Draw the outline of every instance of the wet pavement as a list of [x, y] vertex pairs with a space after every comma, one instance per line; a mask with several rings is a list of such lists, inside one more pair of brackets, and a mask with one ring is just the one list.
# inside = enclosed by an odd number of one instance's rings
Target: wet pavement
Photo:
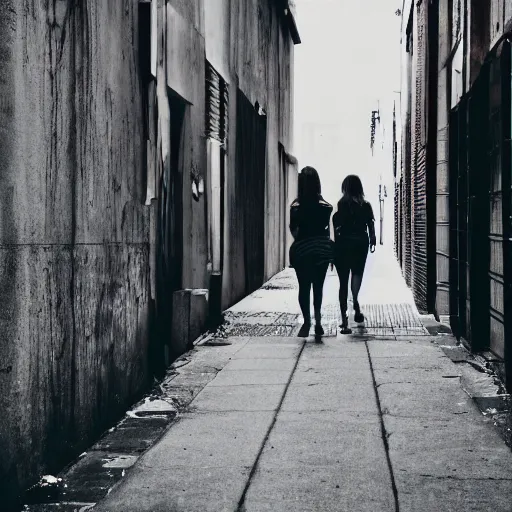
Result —
[[363, 327], [352, 323], [353, 335], [338, 334], [337, 275], [330, 271], [326, 281], [323, 314], [326, 334], [321, 340], [296, 338], [301, 321], [294, 272], [288, 268], [226, 313], [226, 323], [218, 332], [203, 338], [169, 370], [168, 377], [74, 464], [60, 475], [66, 486], [58, 500], [24, 508], [36, 512], [63, 510], [110, 512], [231, 511], [510, 511], [512, 491], [512, 454], [505, 441], [509, 425], [498, 419], [507, 417], [511, 402], [484, 359], [470, 354], [434, 320], [419, 315], [392, 255], [379, 250], [370, 260], [360, 299], [367, 320]]

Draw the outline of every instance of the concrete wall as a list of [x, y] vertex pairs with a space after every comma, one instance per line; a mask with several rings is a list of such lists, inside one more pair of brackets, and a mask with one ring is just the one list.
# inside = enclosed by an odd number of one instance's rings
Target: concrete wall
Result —
[[225, 190], [225, 226], [223, 288], [222, 301], [225, 308], [242, 298], [245, 283], [243, 255], [242, 234], [237, 212], [241, 206], [235, 192], [237, 176], [235, 157], [236, 141], [236, 92], [238, 87], [254, 106], [257, 101], [267, 114], [267, 158], [266, 167], [265, 278], [269, 277], [283, 268], [282, 251], [281, 223], [287, 222], [282, 215], [282, 191], [284, 186], [279, 157], [279, 142], [287, 152], [291, 152], [292, 136], [292, 84], [293, 42], [282, 10], [276, 6], [280, 3], [263, 0], [209, 0], [205, 5], [206, 57], [230, 86], [229, 125]]
[[158, 124], [145, 140], [143, 128], [146, 112], [138, 49], [138, 2], [34, 2], [27, 0], [3, 0], [0, 4], [0, 406], [0, 494], [5, 500], [34, 481], [43, 472], [54, 472], [89, 445], [103, 429], [118, 418], [151, 381], [150, 358], [158, 300], [157, 285], [161, 279], [157, 263], [159, 185], [162, 171], [169, 162], [170, 127], [176, 122], [171, 103], [178, 100], [185, 108], [180, 143], [182, 269], [179, 287], [169, 300], [175, 307], [174, 320], [163, 339], [156, 335], [156, 358], [162, 360], [163, 345], [183, 351], [204, 324], [206, 303], [199, 292], [209, 285], [206, 196], [193, 197], [192, 186], [206, 179], [205, 102], [205, 57], [209, 60], [230, 84], [230, 135], [227, 155], [223, 298], [225, 308], [243, 296], [244, 272], [237, 215], [241, 203], [235, 194], [236, 92], [239, 87], [254, 105], [257, 100], [267, 113], [265, 272], [266, 278], [282, 268], [282, 210], [284, 180], [279, 165], [279, 142], [289, 153], [291, 145], [293, 43], [279, 3], [262, 0], [154, 0], [152, 76], [157, 92], [152, 104]]
[[172, 0], [167, 4], [166, 47], [167, 64], [166, 68], [167, 86], [189, 103], [185, 113], [182, 172], [183, 176], [183, 288], [203, 289], [208, 287], [205, 211], [206, 205], [204, 196], [198, 201], [193, 200], [191, 173], [195, 173], [204, 179], [206, 170], [206, 146], [204, 136], [205, 110], [205, 46], [202, 9], [202, 2], [198, 0], [189, 2]]
[[44, 471], [52, 471], [85, 446], [103, 427], [116, 418], [146, 385], [147, 371], [148, 317], [149, 210], [143, 206], [144, 194], [142, 169], [141, 108], [136, 55], [137, 3], [7, 1], [0, 5], [0, 214], [0, 454], [0, 494], [3, 498]]

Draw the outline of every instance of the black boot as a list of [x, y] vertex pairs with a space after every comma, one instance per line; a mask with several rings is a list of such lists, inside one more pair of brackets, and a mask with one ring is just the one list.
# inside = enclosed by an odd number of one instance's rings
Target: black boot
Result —
[[363, 314], [361, 313], [359, 304], [358, 302], [354, 302], [354, 312], [355, 310], [354, 320], [356, 323], [360, 323], [364, 322], [365, 318]]
[[340, 334], [351, 334], [352, 331], [351, 330], [348, 326], [348, 317], [345, 311], [341, 313], [342, 321], [342, 322], [340, 326]]
[[315, 325], [315, 334], [316, 336], [320, 336], [324, 335], [324, 330], [321, 324], [319, 324], [319, 323]]
[[299, 331], [297, 336], [307, 338], [309, 335], [311, 324], [310, 322], [304, 322], [304, 323]]

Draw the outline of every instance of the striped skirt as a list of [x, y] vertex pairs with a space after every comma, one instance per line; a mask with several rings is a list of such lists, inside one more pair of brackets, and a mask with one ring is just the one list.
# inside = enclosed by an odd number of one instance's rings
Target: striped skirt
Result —
[[294, 268], [307, 266], [307, 267], [327, 265], [334, 260], [334, 244], [330, 238], [325, 236], [319, 236], [294, 241], [290, 248], [289, 253], [290, 265]]

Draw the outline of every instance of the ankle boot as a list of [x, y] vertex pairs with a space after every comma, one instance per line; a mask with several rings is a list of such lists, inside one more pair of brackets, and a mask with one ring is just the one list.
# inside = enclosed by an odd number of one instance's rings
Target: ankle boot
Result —
[[359, 303], [355, 301], [354, 304], [354, 309], [355, 313], [354, 316], [354, 320], [356, 323], [360, 323], [364, 322], [365, 318], [363, 314], [361, 312]]
[[311, 325], [311, 321], [307, 319], [306, 318], [302, 326], [299, 331], [297, 336], [299, 337], [303, 337], [305, 338], [309, 336], [310, 329]]
[[348, 326], [348, 317], [345, 311], [341, 313], [342, 322], [340, 326], [340, 333], [343, 334], [349, 334], [352, 332], [350, 328]]

